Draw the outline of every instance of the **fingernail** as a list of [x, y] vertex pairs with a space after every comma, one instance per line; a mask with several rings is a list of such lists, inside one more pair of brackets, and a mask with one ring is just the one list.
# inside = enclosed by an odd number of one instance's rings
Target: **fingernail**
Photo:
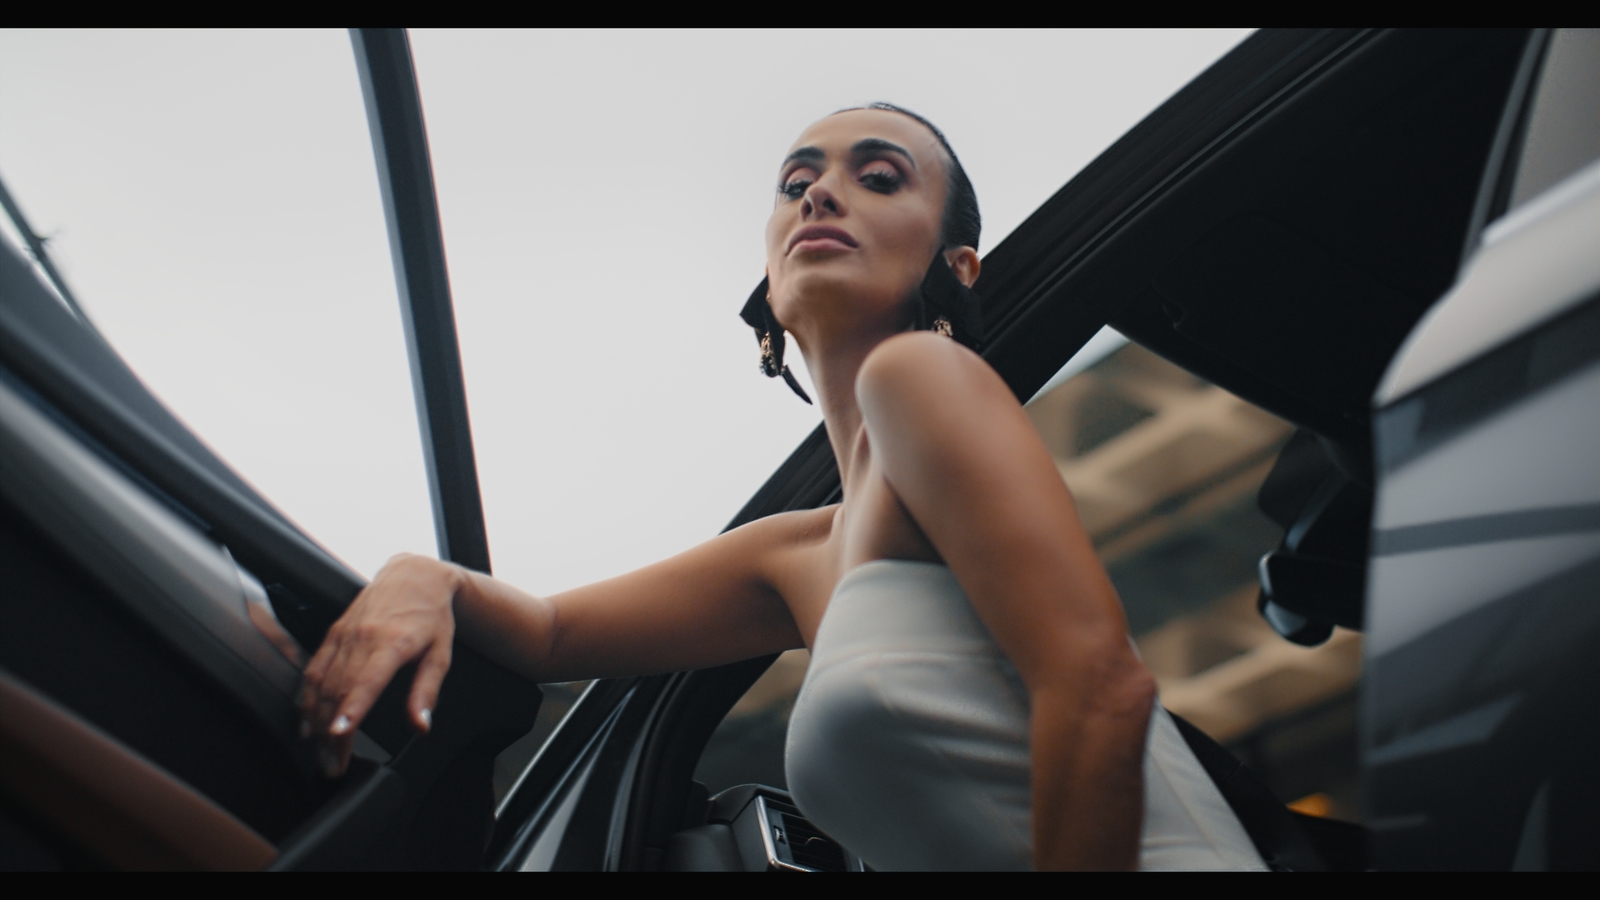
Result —
[[330, 734], [337, 736], [347, 733], [351, 728], [351, 722], [348, 716], [341, 714], [335, 718], [330, 727]]
[[431, 730], [432, 722], [432, 716], [431, 709], [424, 708], [418, 712], [418, 716], [425, 728]]
[[336, 754], [330, 749], [326, 747], [319, 747], [317, 753], [318, 762], [325, 776], [329, 778], [334, 778], [338, 776], [338, 759]]
[[301, 739], [306, 739], [310, 737], [312, 732], [312, 726], [308, 719], [301, 718], [299, 726], [299, 735]]

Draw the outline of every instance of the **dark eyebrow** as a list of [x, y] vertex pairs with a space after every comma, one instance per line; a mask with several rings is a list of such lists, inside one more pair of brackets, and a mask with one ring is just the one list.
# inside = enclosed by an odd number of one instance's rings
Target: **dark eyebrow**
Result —
[[902, 155], [915, 171], [916, 163], [909, 151], [902, 147], [889, 141], [877, 138], [866, 138], [855, 143], [851, 149], [854, 155], [865, 155], [875, 153], [890, 152]]
[[[859, 156], [885, 152], [896, 153], [904, 157], [914, 170], [918, 167], [910, 152], [901, 146], [880, 138], [865, 138], [855, 143], [851, 149], [852, 154]], [[813, 146], [804, 146], [792, 151], [783, 161], [784, 166], [796, 161], [816, 162], [825, 161], [826, 155], [820, 148]]]
[[790, 162], [799, 161], [815, 162], [825, 160], [825, 154], [820, 148], [813, 146], [805, 146], [797, 149], [790, 153], [781, 164], [786, 167]]

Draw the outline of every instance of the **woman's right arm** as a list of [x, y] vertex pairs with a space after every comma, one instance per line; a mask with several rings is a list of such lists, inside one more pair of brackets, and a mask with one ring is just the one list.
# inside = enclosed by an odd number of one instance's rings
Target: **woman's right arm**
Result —
[[774, 580], [826, 536], [825, 510], [773, 516], [728, 532], [672, 558], [609, 580], [541, 598], [483, 574], [423, 556], [401, 555], [388, 562], [333, 627], [307, 667], [301, 701], [307, 733], [325, 740], [324, 767], [332, 774], [345, 768], [355, 731], [387, 684], [404, 664], [419, 664], [407, 705], [416, 728], [427, 731], [456, 636], [495, 661], [535, 681], [549, 682], [702, 668], [801, 646], [801, 634]]

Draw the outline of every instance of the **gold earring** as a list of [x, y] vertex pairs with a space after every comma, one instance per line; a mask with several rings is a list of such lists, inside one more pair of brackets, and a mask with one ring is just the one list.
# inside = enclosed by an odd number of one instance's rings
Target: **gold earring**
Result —
[[778, 374], [779, 367], [777, 359], [773, 349], [770, 332], [763, 332], [760, 338], [760, 344], [761, 370], [770, 377]]
[[930, 330], [948, 338], [954, 338], [952, 322], [946, 317], [941, 315], [933, 320]]

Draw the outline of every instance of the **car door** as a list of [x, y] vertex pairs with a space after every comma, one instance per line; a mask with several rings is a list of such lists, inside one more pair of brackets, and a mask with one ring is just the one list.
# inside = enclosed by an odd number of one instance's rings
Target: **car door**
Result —
[[1600, 639], [1596, 586], [1600, 581], [1600, 414], [1596, 362], [1600, 355], [1600, 268], [1595, 255], [1600, 225], [1600, 31], [1561, 28], [1530, 36], [1481, 190], [1460, 280], [1411, 333], [1376, 394], [1377, 503], [1369, 573], [1367, 665], [1362, 743], [1377, 865], [1405, 869], [1590, 870], [1600, 861], [1600, 833], [1591, 814], [1600, 783], [1592, 749], [1600, 736], [1589, 710], [1600, 684], [1593, 648]]
[[[533, 725], [540, 699], [538, 688], [461, 646], [431, 735], [415, 737], [402, 710], [405, 676], [384, 694], [363, 726], [349, 774], [330, 783], [298, 729], [298, 666], [365, 582], [277, 510], [162, 405], [89, 322], [45, 247], [8, 193], [5, 208], [33, 261], [8, 242], [0, 251], [0, 542], [7, 587], [0, 602], [0, 786], [6, 859], [44, 867], [354, 869], [470, 869], [478, 867], [494, 816], [492, 773], [496, 754]], [[478, 569], [489, 569], [425, 141], [404, 33], [379, 31], [352, 35], [370, 120], [442, 555]]]

